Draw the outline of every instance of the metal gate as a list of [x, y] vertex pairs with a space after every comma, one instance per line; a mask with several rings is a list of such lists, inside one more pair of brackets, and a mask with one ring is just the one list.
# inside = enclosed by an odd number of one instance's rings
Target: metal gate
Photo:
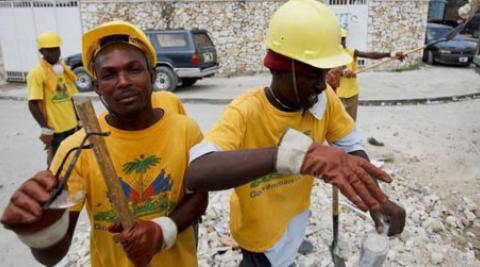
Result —
[[[328, 3], [337, 16], [343, 28], [349, 32], [347, 39], [347, 47], [349, 47], [363, 51], [368, 51], [368, 4], [367, 0], [329, 0]], [[360, 59], [358, 63], [361, 65], [365, 64], [364, 60]]]
[[81, 51], [81, 39], [82, 33], [81, 20], [79, 6], [79, 1], [51, 0], [38, 0], [34, 1], [0, 1], [0, 45], [2, 49], [3, 60], [7, 81], [25, 81], [28, 71], [34, 67], [38, 62], [40, 55], [36, 46], [36, 36], [40, 33], [47, 31], [57, 32], [61, 36], [63, 41], [62, 52], [62, 57], [77, 53]]

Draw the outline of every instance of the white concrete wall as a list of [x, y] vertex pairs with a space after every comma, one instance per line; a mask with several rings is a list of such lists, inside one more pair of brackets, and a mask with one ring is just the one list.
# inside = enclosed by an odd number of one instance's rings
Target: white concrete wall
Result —
[[[81, 24], [82, 30], [86, 31], [94, 26], [107, 21], [117, 19], [130, 21], [143, 29], [156, 28], [176, 28], [181, 27], [190, 28], [194, 27], [203, 28], [209, 31], [216, 46], [221, 67], [219, 75], [225, 76], [254, 73], [265, 71], [262, 64], [262, 60], [265, 50], [263, 40], [269, 19], [275, 10], [286, 1], [282, 0], [186, 0], [144, 1], [80, 0]], [[367, 0], [368, 7], [367, 50], [374, 51], [388, 51], [413, 49], [423, 44], [428, 12], [428, 0]], [[421, 52], [411, 56], [406, 62], [386, 65], [378, 69], [398, 69], [415, 67], [420, 62]], [[332, 0], [323, 0], [327, 3]]]

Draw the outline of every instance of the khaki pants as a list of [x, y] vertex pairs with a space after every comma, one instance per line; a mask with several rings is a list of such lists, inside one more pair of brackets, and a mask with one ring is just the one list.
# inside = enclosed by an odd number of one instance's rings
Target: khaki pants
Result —
[[355, 122], [357, 117], [358, 100], [358, 96], [359, 96], [358, 94], [348, 98], [340, 98], [348, 114], [352, 117]]

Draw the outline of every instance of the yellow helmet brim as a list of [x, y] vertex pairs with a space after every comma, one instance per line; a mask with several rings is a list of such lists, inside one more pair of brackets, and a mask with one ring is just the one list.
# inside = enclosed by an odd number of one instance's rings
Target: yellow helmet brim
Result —
[[124, 21], [113, 21], [101, 25], [94, 28], [84, 34], [82, 40], [82, 60], [84, 67], [91, 76], [95, 77], [93, 66], [93, 60], [95, 56], [101, 48], [100, 45], [100, 41], [104, 38], [114, 35], [124, 35], [128, 36], [128, 43], [136, 47], [137, 47], [145, 53], [150, 62], [151, 66], [156, 66], [157, 59], [156, 52], [148, 37], [139, 28], [132, 24]]

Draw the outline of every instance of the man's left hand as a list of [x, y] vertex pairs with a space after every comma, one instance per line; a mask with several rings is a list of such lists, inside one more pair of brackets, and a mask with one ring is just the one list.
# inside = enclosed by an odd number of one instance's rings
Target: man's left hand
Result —
[[406, 214], [405, 210], [394, 202], [389, 201], [382, 205], [383, 213], [381, 212], [370, 211], [370, 214], [375, 224], [375, 227], [378, 233], [383, 233], [384, 229], [383, 221], [385, 220], [389, 222], [390, 226], [389, 227], [388, 236], [391, 236], [402, 233], [405, 225], [405, 220]]
[[128, 257], [135, 266], [146, 266], [151, 260], [155, 254], [161, 250], [163, 243], [163, 233], [161, 227], [157, 223], [150, 221], [136, 220], [134, 225], [124, 230], [120, 223], [116, 223], [110, 226], [108, 230], [113, 233], [120, 233], [113, 237], [114, 242], [121, 244]]
[[395, 54], [395, 58], [396, 58], [401, 61], [402, 61], [409, 56], [407, 55], [402, 52], [396, 52]]

